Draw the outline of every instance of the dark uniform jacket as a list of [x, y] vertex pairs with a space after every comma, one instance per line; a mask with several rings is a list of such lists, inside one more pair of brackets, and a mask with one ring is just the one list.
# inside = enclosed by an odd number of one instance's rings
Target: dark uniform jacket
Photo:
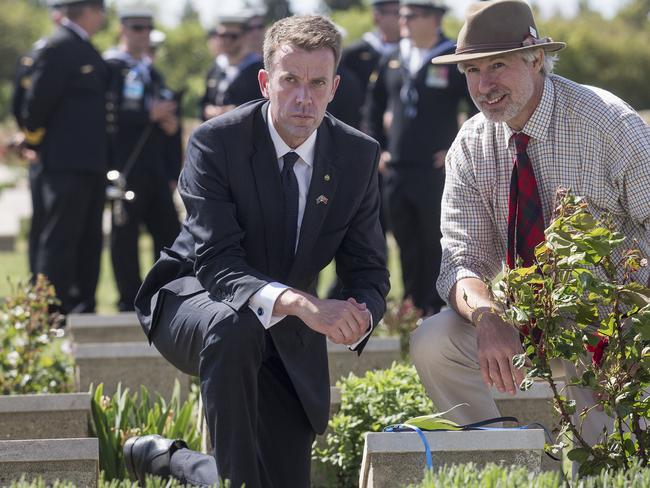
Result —
[[12, 99], [12, 113], [19, 128], [24, 128], [25, 95], [32, 83], [31, 76], [33, 72], [35, 60], [47, 43], [46, 39], [39, 39], [28, 53], [20, 57], [17, 63], [14, 75]]
[[366, 39], [362, 39], [352, 44], [343, 51], [340, 64], [351, 72], [355, 74], [361, 85], [364, 95], [367, 89], [370, 77], [377, 67], [382, 56]]
[[227, 87], [225, 91], [220, 90], [220, 83], [226, 75], [220, 66], [215, 62], [208, 74], [206, 80], [206, 89], [200, 103], [200, 118], [205, 121], [204, 110], [207, 105], [215, 105], [219, 106], [232, 105], [238, 106], [250, 101], [258, 99], [262, 96], [259, 88], [258, 75], [259, 70], [263, 68], [263, 61], [256, 56], [250, 55], [244, 59], [240, 65], [240, 71], [237, 75]]
[[26, 94], [24, 118], [27, 142], [37, 148], [45, 170], [68, 170], [96, 172], [105, 172], [107, 167], [106, 94], [109, 78], [108, 69], [100, 55], [90, 43], [65, 26], [60, 26], [48, 40], [34, 64], [30, 87]]
[[[181, 167], [182, 157], [180, 128], [176, 134], [169, 136], [156, 124], [151, 122], [149, 116], [149, 105], [152, 100], [174, 100], [175, 94], [167, 88], [161, 75], [152, 65], [148, 66], [149, 77], [144, 80], [144, 93], [135, 107], [126, 104], [124, 98], [125, 80], [134, 63], [115, 49], [106, 53], [106, 62], [111, 72], [111, 80], [109, 110], [111, 140], [110, 149], [110, 164], [112, 168], [122, 171], [130, 158], [135, 157], [136, 163], [132, 165], [131, 172], [163, 173], [168, 181], [176, 181]], [[142, 149], [137, 150], [140, 144]]]
[[[278, 280], [294, 288], [313, 292], [319, 272], [336, 256], [338, 275], [343, 283], [342, 295], [366, 303], [376, 326], [383, 314], [389, 285], [383, 238], [378, 220], [379, 202], [377, 175], [379, 148], [375, 141], [327, 114], [318, 130], [313, 171], [293, 266], [287, 278], [281, 276], [285, 240], [277, 236], [284, 223], [283, 194], [275, 150], [265, 120], [268, 103], [256, 101], [213, 119], [199, 127], [189, 142], [187, 160], [178, 185], [188, 213], [183, 229], [171, 248], [164, 251], [144, 281], [135, 303], [139, 318], [148, 337], [153, 327], [164, 327], [165, 323], [156, 323], [156, 310], [166, 295], [189, 296], [207, 290], [212, 298], [237, 311], [245, 309], [251, 296], [268, 283]], [[296, 317], [290, 316], [269, 329], [275, 345], [315, 431], [323, 432], [328, 422], [329, 384], [325, 336], [310, 329]]]
[[[383, 149], [387, 149], [391, 154], [391, 161], [396, 164], [423, 165], [431, 166], [434, 152], [448, 149], [456, 136], [458, 129], [457, 117], [461, 100], [467, 100], [471, 111], [474, 106], [467, 90], [465, 77], [453, 66], [431, 64], [430, 59], [435, 56], [454, 52], [454, 43], [443, 37], [414, 78], [410, 75], [406, 61], [402, 58], [399, 47], [379, 65], [376, 82], [370, 88], [367, 111], [367, 125], [370, 135], [380, 142]], [[390, 108], [393, 114], [392, 125], [387, 135], [384, 133], [383, 113]], [[407, 83], [411, 83], [411, 91], [407, 95], [408, 89]], [[409, 113], [409, 108], [414, 108], [416, 113]]]

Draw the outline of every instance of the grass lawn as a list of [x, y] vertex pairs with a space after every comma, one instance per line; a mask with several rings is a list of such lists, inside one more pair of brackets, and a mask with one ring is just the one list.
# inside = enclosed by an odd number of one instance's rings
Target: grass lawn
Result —
[[[27, 245], [25, 239], [19, 239], [14, 252], [0, 252], [0, 297], [6, 296], [11, 293], [11, 284], [28, 279], [29, 275], [27, 253]], [[103, 314], [116, 313], [117, 292], [114, 280], [109, 250], [105, 246], [102, 255], [100, 278], [97, 291], [97, 312]], [[389, 267], [391, 275], [391, 289], [389, 297], [397, 299], [401, 297], [402, 291], [401, 274], [397, 249], [393, 239], [389, 236]], [[140, 260], [142, 277], [154, 262], [151, 250], [152, 243], [149, 235], [143, 235], [140, 240]], [[319, 284], [319, 295], [323, 297], [334, 277], [334, 265], [330, 264], [323, 272]]]

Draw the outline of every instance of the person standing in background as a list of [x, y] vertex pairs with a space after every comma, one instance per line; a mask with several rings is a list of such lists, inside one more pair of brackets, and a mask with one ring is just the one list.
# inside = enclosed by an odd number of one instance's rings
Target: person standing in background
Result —
[[214, 30], [214, 35], [219, 41], [221, 54], [217, 55], [213, 66], [207, 75], [205, 92], [200, 102], [200, 118], [205, 121], [229, 111], [237, 106], [262, 97], [257, 79], [257, 74], [263, 67], [263, 63], [258, 53], [249, 51], [246, 40], [246, 25], [249, 18], [245, 15], [220, 16], [217, 26]]
[[[30, 52], [20, 58], [15, 71], [12, 98], [12, 113], [20, 132], [14, 136], [11, 144], [18, 150], [19, 154], [28, 164], [28, 176], [32, 207], [32, 213], [28, 238], [28, 256], [29, 268], [33, 280], [36, 276], [36, 259], [39, 239], [43, 222], [43, 205], [40, 184], [40, 176], [42, 172], [42, 166], [35, 151], [25, 146], [25, 130], [24, 115], [25, 95], [32, 82], [31, 77], [33, 72], [35, 60], [47, 43], [46, 38], [41, 38], [33, 46]], [[53, 24], [58, 27], [61, 23], [62, 17], [60, 9], [52, 6], [49, 9], [50, 18]]]
[[95, 294], [99, 274], [102, 243], [102, 213], [104, 205], [108, 147], [106, 127], [106, 95], [109, 79], [108, 69], [89, 39], [103, 27], [105, 20], [103, 0], [54, 0], [50, 6], [60, 9], [62, 16], [61, 25], [48, 40], [34, 63], [30, 86], [25, 95], [24, 120], [26, 142], [37, 152], [42, 168], [39, 184], [43, 203], [42, 229], [40, 233], [35, 261], [35, 272], [44, 274], [52, 283], [61, 302], [61, 313], [95, 312]]
[[[383, 60], [378, 69], [378, 75], [369, 92], [367, 123], [370, 135], [380, 142], [383, 150], [380, 166], [384, 172], [384, 188], [390, 226], [399, 248], [405, 299], [411, 300], [422, 315], [430, 315], [438, 312], [444, 303], [435, 289], [441, 259], [440, 236], [440, 205], [445, 177], [444, 167], [445, 155], [458, 132], [458, 118], [462, 102], [473, 108], [463, 77], [457, 70], [431, 65], [430, 60], [437, 55], [453, 51], [455, 43], [444, 36], [441, 30], [442, 19], [447, 9], [441, 0], [402, 0], [400, 4], [400, 22], [402, 37], [399, 48]], [[392, 112], [392, 123], [386, 128], [385, 118], [388, 111]]]
[[[123, 190], [133, 191], [135, 198], [123, 201], [120, 194], [112, 203], [111, 255], [114, 273], [119, 293], [118, 310], [123, 311], [134, 311], [134, 300], [141, 283], [139, 255], [139, 238], [141, 225], [145, 225], [153, 239], [154, 260], [158, 258], [162, 247], [171, 245], [181, 228], [172, 198], [181, 165], [181, 152], [168, 152], [167, 148], [181, 139], [174, 95], [165, 85], [161, 75], [151, 64], [149, 35], [153, 28], [153, 13], [141, 7], [120, 10], [120, 45], [103, 54], [112, 74], [111, 99], [114, 110], [111, 143], [111, 167], [120, 172]], [[170, 160], [169, 154], [177, 156]]]

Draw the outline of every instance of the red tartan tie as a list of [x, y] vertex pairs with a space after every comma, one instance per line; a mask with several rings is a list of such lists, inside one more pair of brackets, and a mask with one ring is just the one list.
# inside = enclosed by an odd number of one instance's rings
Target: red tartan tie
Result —
[[524, 266], [531, 266], [534, 262], [534, 248], [545, 239], [543, 213], [533, 168], [526, 151], [530, 137], [522, 133], [516, 133], [512, 135], [516, 149], [516, 157], [511, 178], [509, 201], [508, 222], [507, 265], [512, 269], [515, 265], [515, 251], [522, 258]]

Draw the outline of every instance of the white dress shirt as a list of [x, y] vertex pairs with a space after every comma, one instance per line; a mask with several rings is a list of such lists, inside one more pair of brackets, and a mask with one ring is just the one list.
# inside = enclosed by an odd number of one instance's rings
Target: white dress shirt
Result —
[[[301, 145], [294, 149], [290, 148], [280, 136], [273, 124], [269, 105], [269, 112], [267, 118], [268, 129], [275, 149], [278, 167], [282, 172], [283, 164], [283, 156], [287, 153], [292, 151], [298, 154], [299, 158], [295, 163], [293, 169], [298, 183], [299, 193], [296, 250], [297, 248], [306, 202], [313, 171], [317, 131], [313, 132]], [[255, 314], [263, 326], [268, 329], [286, 317], [285, 315], [273, 315], [272, 311], [276, 300], [289, 287], [279, 282], [272, 282], [259, 289], [249, 300], [248, 306]], [[373, 321], [372, 316], [369, 331], [357, 342], [348, 348], [353, 349], [373, 330]]]

